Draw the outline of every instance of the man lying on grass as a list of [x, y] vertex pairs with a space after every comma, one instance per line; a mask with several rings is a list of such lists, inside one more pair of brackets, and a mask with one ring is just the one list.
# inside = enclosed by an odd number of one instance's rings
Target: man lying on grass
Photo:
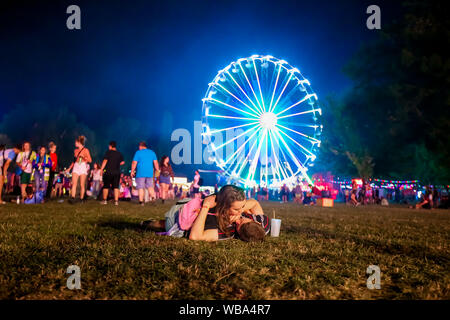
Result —
[[[262, 241], [270, 229], [268, 217], [264, 215], [263, 211], [258, 201], [251, 199], [246, 200], [244, 190], [232, 185], [228, 185], [221, 188], [219, 192], [208, 197], [203, 200], [198, 199], [194, 199], [185, 204], [183, 208], [172, 207], [166, 215], [166, 219], [157, 221], [146, 221], [141, 224], [152, 230], [157, 231], [166, 230], [165, 234], [178, 237], [187, 237], [192, 240], [216, 241], [234, 238], [238, 238], [244, 241]], [[196, 219], [191, 223], [186, 224], [183, 220], [186, 214]]]

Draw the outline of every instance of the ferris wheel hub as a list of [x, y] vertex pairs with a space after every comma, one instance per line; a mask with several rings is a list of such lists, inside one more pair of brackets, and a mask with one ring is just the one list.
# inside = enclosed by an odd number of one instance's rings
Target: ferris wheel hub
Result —
[[259, 121], [262, 128], [267, 129], [274, 129], [277, 123], [277, 116], [272, 112], [265, 112], [260, 116], [260, 120]]

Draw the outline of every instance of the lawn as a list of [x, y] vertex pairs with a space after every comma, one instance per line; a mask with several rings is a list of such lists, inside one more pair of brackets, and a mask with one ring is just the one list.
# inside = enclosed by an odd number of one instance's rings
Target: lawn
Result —
[[[42, 205], [27, 206], [10, 204], [0, 207], [0, 299], [417, 299], [450, 299], [450, 210], [418, 211], [401, 207], [349, 207], [338, 203], [334, 208], [309, 207], [271, 202], [262, 203], [265, 212], [271, 215], [274, 209], [282, 221], [280, 238], [268, 238], [264, 243], [250, 244], [235, 240], [212, 243], [199, 242], [161, 236], [139, 229], [139, 221], [148, 218], [162, 218], [172, 203], [148, 205], [141, 207], [133, 203], [122, 203], [118, 208], [112, 205], [101, 206], [96, 201], [74, 205], [52, 202]], [[366, 270], [369, 265], [378, 265], [381, 270], [381, 290], [369, 290], [366, 286]], [[70, 290], [66, 287], [67, 267], [74, 264], [81, 268], [81, 290]]]

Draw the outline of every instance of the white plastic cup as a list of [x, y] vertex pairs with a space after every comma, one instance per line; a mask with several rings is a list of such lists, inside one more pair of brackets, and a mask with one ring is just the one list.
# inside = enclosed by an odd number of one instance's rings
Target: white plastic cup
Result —
[[278, 237], [280, 233], [281, 221], [281, 219], [271, 219], [271, 237]]

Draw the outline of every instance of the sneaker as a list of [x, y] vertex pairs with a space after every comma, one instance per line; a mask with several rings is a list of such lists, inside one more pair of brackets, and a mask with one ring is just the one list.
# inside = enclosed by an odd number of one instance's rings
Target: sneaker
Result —
[[0, 200], [0, 204], [2, 205], [6, 204], [6, 202]]
[[115, 206], [118, 206], [119, 204], [119, 202], [117, 201], [115, 201]]
[[107, 205], [108, 203], [105, 199], [103, 202], [102, 200], [100, 204], [103, 205]]
[[140, 206], [144, 206], [144, 202], [140, 202], [140, 204], [139, 202]]

